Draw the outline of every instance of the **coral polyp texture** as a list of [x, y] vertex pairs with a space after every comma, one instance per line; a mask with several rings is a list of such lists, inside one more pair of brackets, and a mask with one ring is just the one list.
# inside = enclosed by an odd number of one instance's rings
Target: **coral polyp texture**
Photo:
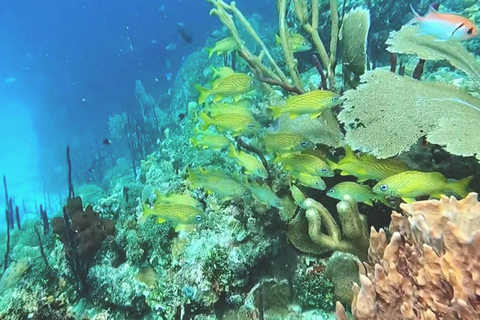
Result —
[[[361, 286], [354, 285], [354, 298], [352, 304], [353, 319], [360, 320], [400, 319], [405, 320], [430, 320], [453, 319], [473, 320], [480, 318], [480, 304], [478, 299], [480, 292], [480, 208], [476, 193], [470, 193], [465, 199], [459, 200], [443, 196], [440, 200], [430, 200], [401, 205], [404, 214], [393, 212], [389, 230], [393, 233], [389, 241], [383, 229], [378, 232], [372, 229], [370, 237], [369, 262], [365, 264], [360, 276]], [[337, 319], [347, 319], [343, 307], [337, 303]]]

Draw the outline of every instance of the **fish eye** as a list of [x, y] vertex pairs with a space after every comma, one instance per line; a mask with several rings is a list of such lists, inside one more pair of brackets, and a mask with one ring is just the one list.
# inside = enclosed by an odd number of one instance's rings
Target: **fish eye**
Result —
[[469, 28], [467, 31], [467, 34], [471, 35], [473, 32], [473, 28]]
[[244, 195], [249, 195], [250, 191], [249, 193], [249, 189], [245, 189], [243, 192]]
[[257, 83], [257, 81], [256, 80], [252, 80], [251, 83], [251, 85], [256, 85]]
[[202, 221], [202, 216], [200, 215], [196, 215], [195, 217], [195, 221], [199, 222]]
[[321, 171], [322, 173], [326, 173], [330, 171], [326, 168], [322, 168]]
[[302, 46], [306, 47], [307, 45], [307, 43], [306, 42], [302, 42]]
[[328, 193], [333, 193], [336, 191], [334, 189], [330, 189], [329, 188]]
[[332, 99], [333, 102], [335, 102], [339, 101], [340, 97], [339, 99], [339, 96], [334, 96]]
[[253, 129], [254, 128], [254, 124], [253, 123], [249, 123], [248, 126], [248, 128]]
[[388, 189], [388, 185], [384, 184], [382, 185], [378, 188], [382, 191], [387, 191]]
[[300, 147], [306, 148], [308, 144], [306, 141], [302, 141], [300, 145], [302, 146]]
[[321, 184], [318, 180], [317, 182], [316, 180], [315, 185], [320, 186], [321, 186]]

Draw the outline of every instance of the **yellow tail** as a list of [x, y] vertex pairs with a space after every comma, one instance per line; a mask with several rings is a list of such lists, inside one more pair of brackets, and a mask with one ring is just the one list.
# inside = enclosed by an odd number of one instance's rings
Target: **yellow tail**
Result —
[[228, 156], [232, 157], [230, 158], [235, 158], [237, 153], [237, 152], [235, 148], [232, 144], [230, 144], [228, 150]]
[[198, 143], [198, 141], [194, 138], [190, 138], [190, 141], [193, 147], [197, 147]]
[[200, 112], [199, 115], [202, 120], [204, 123], [202, 127], [202, 130], [207, 130], [212, 123], [214, 121], [203, 112]]
[[267, 108], [271, 110], [272, 110], [272, 114], [273, 118], [274, 119], [278, 118], [282, 113], [282, 107], [272, 106], [268, 107]]
[[458, 181], [449, 182], [448, 185], [448, 190], [452, 191], [462, 197], [462, 198], [466, 197], [469, 191], [468, 185], [469, 185], [474, 177], [473, 175]]
[[212, 78], [215, 78], [220, 76], [218, 69], [217, 69], [213, 66], [211, 66], [212, 76]]
[[277, 45], [281, 45], [281, 38], [277, 35], [275, 35], [275, 44]]
[[210, 94], [210, 90], [206, 88], [201, 87], [199, 84], [195, 84], [195, 89], [199, 92], [199, 96], [198, 103], [200, 104], [204, 103], [204, 102]]
[[208, 58], [212, 58], [210, 57], [212, 56], [214, 52], [214, 48], [206, 48], [206, 50], [208, 53]]
[[344, 159], [343, 157], [342, 160], [348, 160], [346, 161], [358, 159], [354, 152], [349, 146], [346, 146], [344, 147], [345, 153]]
[[138, 221], [141, 224], [143, 224], [149, 216], [153, 214], [153, 210], [149, 208], [146, 204], [143, 204], [143, 212]]
[[333, 161], [326, 158], [324, 159], [327, 164], [329, 165], [332, 170], [334, 170], [338, 169], [338, 167], [337, 163], [333, 162]]

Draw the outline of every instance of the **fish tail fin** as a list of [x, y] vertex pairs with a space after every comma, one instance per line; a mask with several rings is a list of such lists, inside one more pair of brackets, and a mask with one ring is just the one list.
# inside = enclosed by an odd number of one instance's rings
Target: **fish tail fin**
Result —
[[217, 69], [213, 66], [211, 66], [211, 70], [212, 72], [213, 78], [215, 78], [219, 76], [219, 72], [218, 69]]
[[268, 106], [270, 107], [266, 107], [271, 110], [272, 110], [273, 115], [272, 113], [273, 119], [279, 118], [278, 117], [281, 115], [282, 111], [282, 107], [274, 106]]
[[463, 198], [468, 194], [469, 190], [468, 186], [474, 177], [473, 175], [458, 181], [450, 182], [448, 188], [449, 190], [454, 192]]
[[193, 147], [197, 147], [198, 145], [198, 140], [194, 138], [190, 138], [190, 143], [191, 143]]
[[210, 90], [199, 85], [200, 84], [195, 84], [195, 88], [199, 93], [198, 103], [200, 104], [204, 103], [208, 96], [209, 96], [210, 92]]
[[228, 148], [228, 154], [231, 158], [235, 158], [237, 153], [237, 152], [234, 146], [232, 145], [234, 144], [230, 144]]
[[406, 25], [411, 25], [421, 20], [422, 20], [423, 17], [414, 9], [412, 4], [410, 4], [410, 7], [412, 12], [414, 16]]
[[281, 45], [281, 39], [279, 35], [275, 35], [275, 44], [277, 45]]
[[345, 146], [344, 148], [345, 154], [344, 158], [341, 160], [353, 160], [357, 159], [357, 157], [354, 152], [349, 146]]
[[212, 119], [205, 114], [204, 112], [200, 112], [199, 115], [202, 120], [204, 123], [202, 129], [203, 130], [207, 130], [212, 123]]
[[207, 46], [206, 50], [208, 54], [208, 58], [212, 58], [210, 57], [212, 56], [214, 52], [214, 48], [208, 48]]
[[153, 210], [149, 208], [146, 204], [143, 204], [143, 212], [138, 221], [141, 224], [143, 224], [149, 216], [153, 214]]
[[327, 164], [329, 165], [332, 170], [336, 170], [338, 166], [337, 163], [333, 162], [333, 161], [326, 158], [324, 159]]

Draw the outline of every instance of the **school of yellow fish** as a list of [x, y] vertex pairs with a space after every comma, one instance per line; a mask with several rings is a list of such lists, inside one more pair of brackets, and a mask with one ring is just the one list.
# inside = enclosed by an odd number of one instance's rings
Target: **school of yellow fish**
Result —
[[[343, 201], [347, 195], [358, 202], [371, 206], [376, 202], [389, 205], [386, 197], [402, 198], [406, 202], [413, 202], [419, 197], [438, 197], [442, 194], [452, 194], [463, 197], [467, 194], [471, 176], [459, 181], [448, 180], [441, 173], [412, 171], [408, 165], [396, 159], [378, 159], [368, 154], [356, 154], [349, 148], [345, 146], [345, 154], [337, 163], [331, 159], [318, 157], [312, 151], [317, 147], [312, 141], [298, 133], [283, 131], [261, 125], [252, 112], [252, 102], [244, 96], [260, 89], [259, 82], [251, 75], [235, 71], [228, 67], [211, 67], [212, 82], [204, 86], [198, 84], [194, 86], [199, 93], [198, 103], [202, 106], [202, 110], [192, 118], [195, 124], [190, 141], [193, 147], [212, 150], [232, 159], [242, 174], [230, 175], [220, 171], [206, 168], [190, 168], [186, 181], [187, 187], [191, 192], [199, 189], [208, 194], [213, 194], [222, 201], [241, 199], [249, 203], [253, 200], [268, 206], [283, 210], [283, 202], [270, 187], [269, 172], [273, 166], [278, 166], [288, 178], [290, 191], [294, 202], [302, 208], [305, 196], [299, 187], [320, 190], [326, 190], [326, 196]], [[196, 224], [204, 220], [203, 204], [188, 193], [163, 195], [157, 192], [155, 202], [152, 207], [145, 205], [142, 221], [151, 215], [156, 216], [158, 222], [170, 221], [177, 225]], [[309, 115], [312, 119], [321, 115], [325, 110], [340, 105], [343, 101], [341, 96], [333, 92], [325, 90], [313, 90], [301, 95], [291, 95], [286, 98], [283, 105], [266, 107], [263, 113], [269, 113], [272, 121], [280, 117], [286, 117], [293, 119], [301, 115]], [[219, 54], [232, 52], [238, 48], [233, 38], [229, 37], [217, 42], [213, 48], [207, 48], [209, 58], [215, 53]], [[250, 140], [268, 161], [268, 168], [256, 153], [237, 147], [235, 138], [240, 136]], [[290, 34], [289, 42], [294, 52], [309, 50], [312, 46], [299, 34]], [[348, 181], [340, 182], [327, 190], [327, 185], [323, 179], [335, 176], [336, 171], [342, 176], [354, 176], [358, 182]], [[363, 182], [378, 182], [373, 188]], [[277, 38], [277, 44], [281, 41]]]

